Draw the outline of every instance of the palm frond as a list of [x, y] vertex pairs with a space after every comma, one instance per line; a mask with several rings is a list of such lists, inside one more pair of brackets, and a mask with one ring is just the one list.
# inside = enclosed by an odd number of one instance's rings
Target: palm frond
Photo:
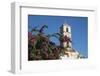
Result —
[[43, 33], [44, 29], [44, 28], [48, 28], [48, 26], [47, 25], [43, 25], [40, 29], [39, 32], [42, 33]]

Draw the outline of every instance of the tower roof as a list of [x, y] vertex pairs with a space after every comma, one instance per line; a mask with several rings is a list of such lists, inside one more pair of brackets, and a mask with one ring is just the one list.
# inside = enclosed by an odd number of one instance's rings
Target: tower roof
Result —
[[65, 27], [64, 26], [68, 27], [72, 27], [67, 23], [66, 23], [62, 24], [63, 25], [59, 28]]
[[62, 24], [62, 26], [69, 26], [69, 27], [71, 26], [67, 23], [63, 23], [65, 24]]

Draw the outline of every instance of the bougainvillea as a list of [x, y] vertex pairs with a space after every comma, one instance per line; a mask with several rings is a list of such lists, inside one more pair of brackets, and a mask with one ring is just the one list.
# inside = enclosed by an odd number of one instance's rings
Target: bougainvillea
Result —
[[[54, 43], [54, 42], [50, 40], [50, 37], [55, 37], [59, 39], [59, 41], [63, 40], [61, 41], [68, 41], [66, 42], [70, 41], [71, 43], [71, 41], [67, 36], [63, 37], [62, 34], [56, 33], [49, 35], [51, 34], [46, 35], [44, 32], [44, 28], [48, 28], [48, 26], [47, 25], [43, 25], [40, 29], [35, 28], [31, 28], [33, 29], [29, 32], [28, 33], [28, 58], [29, 62], [31, 60], [54, 60], [52, 59], [56, 60], [54, 59], [60, 59], [61, 53], [63, 53], [62, 49], [64, 48], [62, 47], [59, 45], [59, 46]], [[35, 33], [37, 34], [34, 34]]]

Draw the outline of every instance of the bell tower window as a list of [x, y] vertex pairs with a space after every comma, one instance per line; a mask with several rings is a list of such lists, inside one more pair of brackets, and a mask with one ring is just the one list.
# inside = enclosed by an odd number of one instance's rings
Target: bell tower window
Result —
[[66, 32], [70, 31], [68, 30], [70, 29], [66, 28]]

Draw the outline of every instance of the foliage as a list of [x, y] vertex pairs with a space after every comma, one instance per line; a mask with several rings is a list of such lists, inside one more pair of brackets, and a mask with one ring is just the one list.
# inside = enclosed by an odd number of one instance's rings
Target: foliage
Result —
[[[68, 42], [66, 43], [72, 42], [70, 38], [66, 35], [64, 37], [64, 35], [60, 33], [48, 34], [47, 35], [44, 33], [44, 29], [46, 29], [49, 27], [47, 25], [43, 25], [40, 29], [37, 27], [31, 28], [33, 29], [29, 32], [28, 33], [28, 59], [29, 61], [34, 60], [51, 60], [60, 59], [61, 56], [64, 55], [64, 50], [67, 48], [65, 48], [60, 45], [59, 46], [54, 43], [54, 42], [50, 40], [51, 37], [55, 37], [61, 42]], [[82, 56], [78, 56], [82, 58], [84, 57]]]
[[[60, 59], [60, 53], [61, 53], [59, 48], [61, 47], [59, 46], [58, 46], [53, 42], [50, 40], [50, 37], [54, 36], [52, 35], [45, 35], [44, 32], [44, 28], [48, 28], [48, 26], [47, 25], [43, 25], [39, 30], [37, 27], [32, 28], [31, 32], [28, 32], [28, 60], [47, 60], [56, 59]], [[36, 33], [38, 33], [34, 35], [33, 32]]]

